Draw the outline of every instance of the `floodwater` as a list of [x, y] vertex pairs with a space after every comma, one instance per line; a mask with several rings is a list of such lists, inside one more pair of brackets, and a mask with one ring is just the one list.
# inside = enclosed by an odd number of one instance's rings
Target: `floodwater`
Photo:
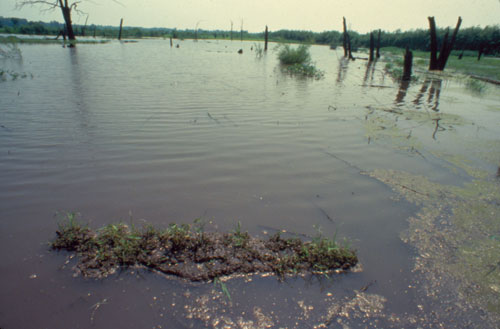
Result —
[[[313, 59], [326, 76], [319, 80], [290, 76], [282, 72], [273, 50], [257, 58], [254, 42], [174, 41], [180, 48], [170, 47], [168, 40], [141, 40], [136, 43], [83, 44], [71, 49], [55, 45], [21, 45], [22, 59], [0, 59], [0, 67], [22, 75], [0, 81], [0, 269], [0, 328], [23, 328], [374, 328], [467, 327], [488, 328], [488, 311], [470, 302], [448, 288], [429, 293], [429, 277], [415, 269], [420, 247], [402, 238], [420, 207], [404, 199], [370, 172], [381, 169], [408, 172], [442, 184], [461, 186], [474, 179], [462, 167], [439, 154], [468, 157], [461, 140], [499, 143], [500, 97], [495, 85], [480, 91], [468, 89], [465, 82], [447, 75], [428, 75], [402, 86], [385, 74], [383, 61], [369, 66], [365, 60], [343, 61], [341, 51], [317, 46], [310, 48]], [[346, 239], [358, 252], [361, 265], [353, 272], [328, 276], [288, 277], [283, 283], [272, 276], [233, 277], [221, 285], [188, 282], [132, 268], [102, 280], [73, 277], [75, 260], [69, 254], [50, 251], [47, 244], [55, 235], [59, 213], [76, 212], [94, 228], [120, 221], [165, 227], [170, 223], [191, 223], [198, 217], [207, 222], [205, 230], [232, 231], [238, 223], [252, 234], [264, 237], [281, 229], [293, 235], [314, 236], [319, 229], [325, 235]], [[495, 176], [500, 159], [495, 155], [485, 159], [477, 157], [467, 163]]]

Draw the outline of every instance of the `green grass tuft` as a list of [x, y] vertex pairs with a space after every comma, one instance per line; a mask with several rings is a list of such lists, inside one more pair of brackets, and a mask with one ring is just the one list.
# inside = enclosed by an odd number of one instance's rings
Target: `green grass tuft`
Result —
[[281, 277], [287, 274], [295, 274], [306, 271], [326, 273], [333, 270], [349, 268], [357, 263], [356, 253], [348, 247], [340, 245], [333, 239], [326, 238], [319, 232], [318, 236], [308, 243], [296, 238], [284, 239], [278, 233], [265, 240], [250, 236], [247, 232], [242, 231], [240, 222], [233, 231], [228, 233], [206, 232], [198, 219], [193, 225], [170, 224], [166, 230], [157, 229], [150, 225], [138, 229], [123, 223], [107, 225], [95, 231], [77, 220], [77, 214], [67, 213], [65, 219], [59, 223], [56, 239], [51, 242], [52, 249], [77, 252], [79, 256], [78, 271], [88, 277], [103, 277], [115, 272], [119, 268], [126, 268], [130, 266], [143, 266], [167, 274], [179, 276], [194, 281], [207, 281], [237, 273], [243, 274], [261, 272], [272, 272]]
[[281, 64], [286, 65], [305, 64], [309, 64], [311, 61], [311, 57], [309, 51], [309, 45], [300, 45], [294, 49], [289, 44], [284, 44], [280, 46], [278, 53], [278, 58]]
[[309, 45], [300, 45], [296, 48], [292, 48], [289, 44], [282, 44], [277, 47], [278, 53], [278, 58], [280, 62], [284, 67], [285, 71], [290, 74], [318, 79], [322, 78], [324, 76], [324, 72], [317, 69], [311, 61], [311, 56], [309, 52]]

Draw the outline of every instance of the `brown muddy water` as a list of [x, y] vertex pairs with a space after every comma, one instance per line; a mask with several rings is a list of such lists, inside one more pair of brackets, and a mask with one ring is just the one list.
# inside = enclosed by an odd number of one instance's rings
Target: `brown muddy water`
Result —
[[[288, 76], [281, 71], [273, 51], [259, 59], [251, 49], [253, 42], [178, 41], [180, 48], [170, 48], [168, 40], [142, 40], [137, 43], [111, 43], [103, 45], [81, 45], [69, 50], [56, 45], [21, 45], [22, 59], [0, 59], [0, 68], [28, 75], [0, 80], [0, 247], [2, 251], [0, 290], [0, 328], [348, 328], [490, 328], [498, 315], [494, 298], [500, 296], [500, 275], [493, 256], [466, 271], [490, 270], [484, 282], [460, 276], [461, 268], [442, 267], [438, 256], [449, 252], [460, 261], [462, 247], [454, 233], [455, 203], [441, 196], [416, 200], [404, 193], [429, 196], [434, 194], [417, 183], [428, 180], [453, 191], [463, 187], [463, 200], [473, 200], [467, 184], [483, 182], [499, 185], [495, 176], [500, 162], [500, 98], [497, 87], [489, 86], [480, 91], [469, 88], [465, 78], [420, 74], [419, 80], [402, 87], [385, 74], [383, 61], [368, 66], [366, 61], [345, 62], [340, 52], [313, 45], [312, 58], [326, 76], [319, 80]], [[47, 243], [56, 236], [57, 212], [76, 211], [95, 228], [120, 221], [165, 227], [170, 223], [192, 223], [195, 218], [205, 219], [207, 231], [233, 231], [238, 222], [253, 235], [264, 237], [280, 230], [301, 236], [314, 236], [320, 227], [323, 234], [347, 240], [357, 249], [361, 265], [354, 271], [332, 276], [289, 277], [282, 283], [273, 276], [236, 277], [214, 283], [192, 283], [139, 269], [129, 269], [101, 280], [73, 277], [75, 260], [70, 254], [50, 251]], [[492, 223], [483, 235], [459, 236], [465, 241], [500, 241], [497, 194], [491, 193]], [[436, 238], [435, 233], [445, 225], [417, 226], [430, 216], [421, 209], [436, 210], [441, 221], [446, 220], [446, 230]], [[476, 285], [486, 289], [470, 291]]]

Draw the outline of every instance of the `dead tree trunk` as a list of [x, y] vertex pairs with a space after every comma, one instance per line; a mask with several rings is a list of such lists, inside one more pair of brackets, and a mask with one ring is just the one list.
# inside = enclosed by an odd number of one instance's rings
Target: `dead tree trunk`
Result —
[[72, 25], [71, 16], [71, 6], [68, 5], [68, 1], [66, 0], [64, 1], [64, 5], [62, 0], [59, 0], [59, 5], [62, 11], [62, 12], [65, 22], [68, 38], [71, 41], [76, 40], [73, 29]]
[[344, 16], [343, 19], [343, 43], [344, 53], [344, 57], [347, 57], [348, 55], [348, 38], [349, 38], [347, 33], [346, 20]]
[[170, 47], [173, 47], [173, 40], [171, 36], [170, 39]]
[[349, 59], [354, 61], [355, 59], [352, 54], [351, 40], [349, 35], [347, 35], [347, 41], [348, 53], [348, 57]]
[[119, 31], [118, 40], [121, 40], [122, 34], [122, 28], [123, 22], [123, 18], [121, 18]]
[[431, 50], [430, 59], [429, 70], [435, 70], [438, 68], [437, 55], [437, 43], [436, 30], [436, 26], [434, 17], [428, 17], [430, 28], [430, 52]]
[[447, 47], [449, 35], [449, 28], [448, 28], [443, 38], [440, 51], [437, 60], [437, 65], [436, 69], [438, 70], [442, 70], [441, 68], [443, 60], [444, 60], [443, 56], [445, 55]]
[[478, 55], [477, 60], [479, 61], [481, 58], [484, 52], [484, 44], [481, 44], [478, 51]]
[[230, 36], [231, 41], [233, 41], [233, 21], [231, 21], [231, 25]]
[[[454, 44], [456, 40], [456, 37], [462, 21], [461, 17], [459, 17], [457, 23], [457, 24], [452, 35], [450, 42], [447, 41], [447, 37], [446, 36], [443, 42], [444, 44], [443, 49], [439, 56], [438, 62], [439, 66], [438, 70], [444, 70], [445, 67], [450, 54], [453, 48]], [[448, 33], [447, 31], [447, 35], [448, 37]]]
[[379, 28], [378, 34], [376, 50], [376, 58], [380, 58], [380, 47], [381, 35], [381, 31]]
[[446, 63], [453, 48], [456, 38], [459, 29], [462, 21], [461, 17], [459, 17], [457, 23], [450, 41], [448, 41], [449, 33], [449, 28], [444, 37], [439, 55], [439, 58], [437, 55], [437, 46], [436, 27], [434, 17], [428, 17], [430, 25], [430, 32], [431, 42], [430, 46], [431, 50], [429, 70], [444, 70]]
[[343, 39], [344, 57], [348, 57], [349, 59], [354, 60], [354, 57], [352, 56], [351, 43], [350, 37], [347, 31], [346, 19], [343, 16], [343, 30], [344, 28]]
[[369, 60], [370, 62], [374, 60], [374, 39], [373, 32], [371, 32], [370, 35], [370, 43]]
[[267, 51], [268, 47], [268, 27], [266, 24], [265, 33], [265, 40], [264, 51]]
[[412, 63], [413, 55], [407, 46], [404, 58], [404, 69], [402, 79], [403, 81], [407, 81], [411, 80], [412, 70]]

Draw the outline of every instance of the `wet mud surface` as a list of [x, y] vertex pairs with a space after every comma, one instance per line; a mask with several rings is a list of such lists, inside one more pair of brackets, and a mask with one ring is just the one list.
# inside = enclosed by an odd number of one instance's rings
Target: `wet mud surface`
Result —
[[335, 270], [340, 271], [355, 266], [358, 260], [354, 251], [337, 244], [337, 242], [319, 235], [311, 241], [305, 242], [298, 238], [282, 238], [279, 232], [264, 240], [251, 236], [246, 232], [242, 232], [239, 226], [233, 233], [225, 233], [192, 231], [191, 226], [172, 224], [165, 230], [159, 230], [149, 226], [142, 230], [130, 229], [126, 224], [112, 224], [98, 230], [94, 231], [74, 220], [73, 215], [68, 215], [72, 218], [61, 223], [56, 233], [57, 237], [51, 244], [52, 248], [57, 250], [76, 251], [78, 259], [77, 271], [86, 277], [101, 278], [114, 273], [120, 268], [130, 266], [141, 266], [165, 274], [172, 275], [193, 281], [206, 281], [237, 274], [274, 273], [281, 277], [288, 274], [297, 274], [305, 272], [330, 273]]

